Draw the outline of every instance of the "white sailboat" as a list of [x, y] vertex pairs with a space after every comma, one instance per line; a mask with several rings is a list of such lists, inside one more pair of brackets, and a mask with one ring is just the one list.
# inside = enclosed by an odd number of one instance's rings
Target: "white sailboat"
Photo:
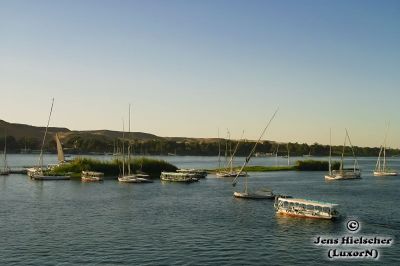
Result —
[[219, 171], [215, 174], [219, 177], [236, 177], [237, 175], [241, 176], [245, 176], [248, 174], [245, 172], [240, 172], [236, 170], [233, 169], [233, 160], [236, 153], [238, 149], [240, 143], [243, 138], [244, 132], [244, 130], [241, 137], [241, 138], [237, 143], [236, 145], [233, 154], [231, 151], [231, 156], [229, 161], [228, 161], [226, 165], [226, 169], [222, 171]]
[[374, 172], [373, 171], [374, 176], [397, 176], [398, 174], [397, 172], [387, 167], [386, 158], [386, 143], [389, 125], [388, 124], [384, 140], [384, 144], [382, 145], [381, 145], [379, 154], [378, 158]]
[[58, 166], [59, 166], [66, 163], [65, 157], [64, 155], [63, 148], [61, 142], [57, 133], [55, 135], [56, 146], [57, 148], [57, 153], [58, 163], [56, 164], [49, 164], [48, 167], [51, 171], [52, 170]]
[[66, 180], [70, 179], [70, 176], [62, 175], [49, 175], [44, 172], [46, 169], [43, 168], [43, 150], [47, 134], [51, 116], [53, 108], [54, 102], [54, 98], [53, 98], [50, 112], [45, 132], [43, 139], [40, 153], [39, 158], [38, 166], [28, 169], [28, 175], [34, 180], [44, 181], [49, 180]]
[[[356, 179], [360, 179], [361, 177], [361, 171], [359, 168], [358, 162], [356, 157], [354, 151], [347, 129], [345, 129], [346, 133], [341, 158], [340, 166], [339, 170], [332, 170], [331, 157], [332, 150], [331, 149], [331, 133], [330, 136], [330, 146], [329, 167], [329, 174], [324, 176], [326, 180], [341, 180]], [[344, 168], [344, 155], [346, 144], [346, 140], [348, 139], [351, 149], [353, 154], [354, 162], [353, 168]]]
[[61, 164], [66, 163], [62, 145], [58, 135], [56, 132], [55, 137], [57, 147], [57, 151], [58, 163]]
[[9, 175], [10, 173], [10, 168], [7, 163], [7, 140], [6, 135], [8, 134], [5, 134], [4, 142], [3, 159], [3, 166], [1, 170], [0, 168], [0, 175]]
[[[248, 177], [246, 174], [244, 181], [244, 191], [240, 192], [236, 191], [234, 191], [233, 195], [238, 198], [251, 199], [273, 199], [275, 196], [272, 191], [271, 189], [267, 188], [252, 192], [248, 189]], [[240, 174], [246, 166], [250, 160], [255, 151], [258, 144], [278, 111], [278, 109], [277, 109], [262, 132], [259, 138], [256, 142], [253, 148], [248, 156], [247, 156], [245, 161], [238, 174], [233, 181], [232, 184], [235, 187], [237, 183], [237, 180], [240, 175]]]
[[150, 183], [154, 182], [149, 178], [149, 176], [145, 174], [134, 174], [133, 171], [131, 173], [131, 169], [130, 142], [130, 110], [131, 105], [129, 105], [128, 132], [129, 136], [128, 141], [129, 139], [128, 150], [127, 149], [128, 156], [127, 154], [128, 160], [127, 162], [128, 166], [127, 168], [128, 172], [126, 176], [125, 173], [125, 163], [124, 144], [125, 140], [123, 136], [123, 157], [122, 161], [123, 161], [122, 171], [122, 175], [119, 176], [118, 179], [119, 182], [128, 183]]

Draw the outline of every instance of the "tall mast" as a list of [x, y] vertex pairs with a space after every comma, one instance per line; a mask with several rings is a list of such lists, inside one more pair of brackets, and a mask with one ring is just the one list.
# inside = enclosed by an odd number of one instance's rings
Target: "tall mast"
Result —
[[341, 171], [343, 170], [344, 158], [345, 147], [346, 145], [347, 135], [345, 135], [345, 139], [344, 141], [342, 153], [341, 157], [340, 170]]
[[7, 133], [5, 130], [5, 135], [4, 142], [5, 140], [4, 144], [5, 142], [4, 147], [4, 171], [7, 171], [8, 167], [7, 164], [7, 160], [6, 155], [7, 143], [6, 145], [7, 141], [6, 142], [7, 138]]
[[382, 146], [381, 144], [380, 149], [377, 162], [376, 164], [375, 171], [380, 171], [378, 172], [382, 171], [381, 166], [381, 156], [383, 148], [383, 144]]
[[275, 156], [276, 162], [276, 166], [278, 166], [278, 156], [279, 144], [278, 142]]
[[130, 136], [131, 138], [130, 125], [130, 110], [131, 106], [129, 103], [128, 119], [128, 157], [127, 155], [128, 159], [128, 175], [132, 174], [131, 173], [131, 166], [130, 153], [131, 145], [130, 140], [131, 140]]
[[383, 151], [383, 170], [385, 173], [386, 169], [386, 139], [385, 141]]
[[290, 158], [289, 147], [289, 143], [287, 143], [288, 159], [287, 161], [288, 165], [289, 167], [290, 165]]
[[[234, 179], [232, 183], [233, 186], [236, 186], [237, 180], [240, 175], [250, 160], [252, 156], [256, 149], [256, 148], [262, 137], [268, 128], [270, 124], [274, 118], [279, 109], [278, 107], [270, 119], [266, 126], [263, 130], [259, 138], [256, 142], [246, 159], [244, 163]], [[247, 189], [247, 178], [245, 178], [245, 189]]]
[[331, 162], [332, 149], [331, 138], [331, 127], [330, 130], [330, 143], [329, 158], [329, 175], [332, 175]]
[[242, 140], [244, 135], [244, 131], [243, 129], [241, 137], [239, 141], [238, 141], [232, 154], [230, 160], [228, 164], [229, 164], [231, 169], [230, 170], [231, 174], [233, 171], [233, 160], [234, 156], [236, 153], [238, 149], [240, 142], [241, 139]]
[[42, 143], [41, 148], [39, 159], [39, 161], [38, 165], [40, 166], [40, 170], [42, 170], [43, 166], [43, 150], [47, 133], [48, 132], [48, 128], [52, 112], [54, 103], [54, 98], [52, 98], [52, 101], [50, 113], [48, 119], [47, 125], [45, 131], [45, 132]]
[[221, 151], [221, 145], [220, 141], [219, 128], [218, 129], [218, 150], [219, 148], [218, 157], [218, 169], [222, 168], [221, 167], [221, 157], [220, 159]]
[[125, 150], [125, 144], [124, 146], [125, 141], [124, 120], [122, 119], [123, 130], [122, 135], [122, 176], [125, 176], [125, 152], [124, 154]]
[[[232, 157], [232, 151], [230, 137], [230, 133], [228, 129], [227, 135], [228, 133], [229, 147], [229, 152], [231, 159]], [[231, 173], [233, 170], [232, 160], [230, 160], [227, 164], [229, 167]]]
[[349, 141], [349, 142], [352, 152], [354, 160], [354, 171], [357, 169], [355, 168], [359, 169], [359, 167], [357, 159], [354, 151], [353, 146], [351, 142], [351, 140], [348, 133], [347, 129], [345, 129], [346, 131], [346, 135]]
[[228, 136], [229, 132], [227, 128], [227, 133], [228, 131], [227, 135], [225, 151], [225, 163], [227, 169], [228, 167], [228, 158], [227, 160], [228, 156]]
[[388, 122], [387, 127], [384, 140], [383, 157], [383, 171], [386, 171], [386, 145], [387, 137], [389, 128], [389, 124]]

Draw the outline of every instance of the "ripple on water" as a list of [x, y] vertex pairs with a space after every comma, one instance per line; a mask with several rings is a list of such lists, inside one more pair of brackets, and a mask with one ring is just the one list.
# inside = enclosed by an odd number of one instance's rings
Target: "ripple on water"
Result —
[[[239, 200], [232, 197], [232, 186], [225, 180], [210, 178], [191, 185], [154, 183], [141, 186], [121, 184], [110, 179], [100, 184], [82, 184], [78, 182], [31, 182], [24, 176], [14, 175], [9, 178], [0, 180], [0, 249], [0, 265], [75, 265], [80, 264], [127, 265], [319, 265], [325, 262], [325, 250], [312, 244], [312, 238], [317, 235], [338, 235], [344, 233], [343, 220], [336, 222], [282, 217], [275, 215], [272, 201], [253, 201]], [[362, 229], [364, 233], [394, 236], [399, 239], [400, 219], [400, 208], [395, 208], [398, 198], [399, 179], [377, 180], [372, 177], [366, 177], [359, 182], [329, 183], [323, 181], [322, 173], [288, 172], [251, 174], [250, 181], [251, 187], [270, 186], [277, 192], [302, 197], [339, 203], [343, 214], [356, 216], [362, 224]], [[382, 250], [382, 262], [388, 265], [399, 265], [399, 248], [397, 244]]]

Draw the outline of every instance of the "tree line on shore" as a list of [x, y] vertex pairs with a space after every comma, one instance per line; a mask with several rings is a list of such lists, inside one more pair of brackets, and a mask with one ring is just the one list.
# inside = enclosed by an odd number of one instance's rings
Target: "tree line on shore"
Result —
[[[134, 139], [129, 141], [124, 139], [126, 148], [129, 144], [133, 153], [141, 155], [186, 155], [217, 156], [218, 154], [230, 156], [237, 144], [238, 141], [222, 139], [177, 139], [160, 138], [144, 140]], [[122, 151], [122, 146], [123, 140], [120, 138], [113, 139], [107, 136], [90, 134], [72, 134], [62, 139], [65, 153], [74, 154], [101, 153], [114, 153]], [[263, 156], [284, 156], [288, 154], [288, 149], [291, 156], [300, 156], [304, 155], [319, 156], [328, 156], [330, 147], [326, 145], [315, 143], [311, 145], [304, 143], [279, 143], [272, 141], [261, 141], [257, 147], [256, 155]], [[13, 153], [27, 152], [40, 150], [41, 140], [37, 138], [25, 137], [18, 139], [12, 136], [7, 136], [7, 151]], [[377, 156], [379, 152], [380, 147], [359, 147], [355, 146], [354, 151], [357, 156]], [[247, 156], [254, 145], [254, 141], [245, 140], [239, 143], [235, 156]], [[51, 138], [46, 143], [44, 148], [46, 152], [56, 153], [56, 144], [55, 140]], [[342, 154], [343, 146], [332, 146], [332, 156], [339, 156]], [[400, 156], [400, 149], [386, 149], [387, 156]], [[346, 146], [345, 151], [345, 155], [351, 156], [352, 152], [350, 148]], [[4, 138], [0, 138], [0, 151], [4, 146]]]

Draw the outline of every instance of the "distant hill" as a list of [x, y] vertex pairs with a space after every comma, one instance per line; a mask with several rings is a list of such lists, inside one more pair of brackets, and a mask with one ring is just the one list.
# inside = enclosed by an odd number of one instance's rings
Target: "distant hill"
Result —
[[[25, 137], [30, 138], [43, 138], [43, 135], [45, 131], [45, 127], [40, 127], [23, 124], [14, 123], [10, 123], [3, 120], [0, 120], [0, 136], [5, 134], [3, 133], [6, 132], [8, 136], [12, 136], [16, 139], [25, 138]], [[70, 130], [66, 128], [49, 127], [48, 130], [49, 134], [52, 135], [58, 132], [67, 133], [65, 132], [70, 132]]]
[[[52, 151], [55, 151], [55, 134], [57, 133], [66, 150], [78, 149], [79, 144], [83, 151], [90, 151], [103, 152], [105, 151], [112, 152], [113, 147], [117, 139], [122, 139], [123, 135], [122, 131], [100, 130], [73, 131], [67, 128], [49, 127], [46, 142], [45, 149]], [[43, 136], [46, 128], [23, 124], [14, 123], [10, 123], [0, 119], [0, 136], [3, 136], [6, 132], [7, 136], [7, 145], [10, 151], [16, 152], [26, 147], [28, 149], [35, 150], [40, 149]], [[132, 132], [129, 137], [136, 141], [160, 140], [162, 138], [155, 135], [141, 132]], [[0, 137], [0, 149], [0, 151], [4, 141], [4, 137]], [[127, 137], [127, 133], [125, 133], [125, 137]]]
[[[16, 139], [27, 138], [37, 138], [42, 139], [45, 131], [45, 127], [40, 127], [23, 124], [14, 123], [10, 123], [0, 119], [0, 137], [6, 131], [8, 136], [12, 136]], [[73, 134], [83, 134], [88, 136], [91, 135], [104, 136], [113, 139], [122, 138], [123, 133], [119, 131], [103, 130], [72, 131], [67, 128], [49, 127], [48, 129], [49, 139], [54, 137], [55, 133], [59, 133], [61, 139], [65, 138]], [[135, 139], [141, 140], [160, 139], [158, 136], [151, 134], [140, 132], [132, 132], [131, 137]]]

